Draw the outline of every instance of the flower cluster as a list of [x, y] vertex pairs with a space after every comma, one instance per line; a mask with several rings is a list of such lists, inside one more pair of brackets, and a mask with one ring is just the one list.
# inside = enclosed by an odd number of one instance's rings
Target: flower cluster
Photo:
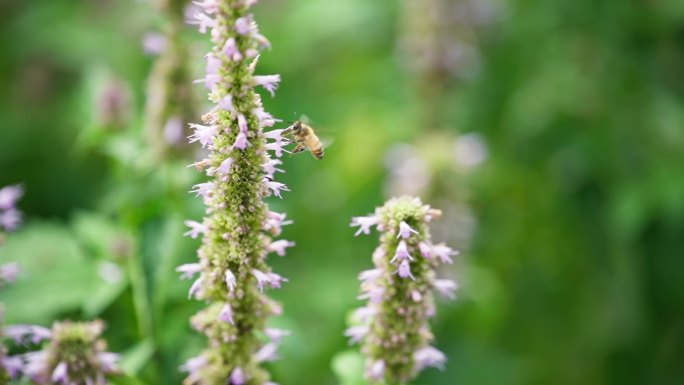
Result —
[[196, 3], [203, 10], [193, 15], [192, 24], [197, 24], [201, 33], [209, 31], [214, 48], [206, 57], [206, 76], [200, 80], [210, 91], [209, 98], [215, 105], [203, 118], [203, 124], [192, 124], [195, 133], [189, 137], [190, 142], [197, 142], [209, 152], [207, 158], [196, 162], [194, 166], [212, 178], [209, 182], [197, 184], [191, 191], [202, 198], [208, 209], [203, 222], [187, 221], [189, 231], [184, 234], [194, 238], [202, 236], [202, 245], [198, 251], [199, 262], [177, 267], [183, 278], [189, 279], [199, 274], [189, 290], [189, 296], [208, 302], [208, 306], [193, 317], [190, 324], [208, 337], [208, 348], [197, 357], [188, 360], [181, 370], [189, 372], [185, 384], [220, 385], [270, 385], [268, 374], [260, 364], [277, 358], [276, 347], [287, 332], [265, 327], [268, 317], [282, 313], [280, 306], [265, 295], [266, 289], [279, 288], [286, 279], [272, 271], [266, 262], [269, 252], [283, 257], [286, 248], [293, 246], [293, 242], [272, 239], [281, 233], [282, 226], [289, 223], [285, 214], [270, 211], [263, 198], [273, 195], [280, 197], [283, 191], [289, 191], [285, 185], [274, 181], [274, 173], [284, 171], [278, 168], [286, 140], [281, 136], [282, 130], [264, 131], [277, 121], [264, 110], [259, 96], [253, 88], [260, 86], [273, 94], [280, 80], [279, 75], [258, 76], [254, 74], [260, 50], [270, 45], [260, 33], [249, 9], [255, 0], [204, 0]]
[[65, 321], [55, 323], [51, 329], [33, 325], [17, 325], [9, 326], [4, 329], [4, 336], [13, 339], [15, 343], [27, 345], [31, 344], [35, 345], [46, 341], [50, 341], [43, 350], [29, 352], [19, 356], [6, 356], [0, 352], [1, 365], [0, 372], [0, 379], [4, 375], [8, 378], [16, 378], [23, 374], [39, 385], [68, 384], [74, 384], [103, 385], [107, 384], [106, 375], [118, 372], [116, 365], [119, 356], [114, 353], [106, 352], [106, 342], [100, 338], [104, 328], [103, 323], [99, 321], [81, 323]]
[[16, 207], [16, 203], [23, 194], [23, 188], [18, 185], [12, 185], [0, 189], [0, 233], [4, 231], [9, 232], [16, 230], [21, 223], [22, 218], [21, 213]]
[[433, 338], [427, 321], [435, 314], [433, 289], [452, 299], [457, 286], [455, 282], [436, 278], [436, 268], [443, 263], [452, 263], [451, 257], [458, 253], [443, 244], [432, 245], [427, 223], [441, 214], [439, 210], [432, 209], [417, 198], [402, 197], [389, 200], [384, 206], [377, 208], [373, 215], [353, 218], [351, 226], [359, 226], [356, 236], [361, 233], [368, 234], [374, 225], [381, 233], [381, 243], [372, 256], [375, 268], [362, 272], [359, 276], [362, 293], [359, 298], [368, 301], [367, 305], [354, 311], [353, 324], [346, 332], [352, 343], [362, 342], [362, 351], [366, 356], [366, 377], [373, 383], [385, 382], [392, 384], [405, 383], [416, 376], [419, 371], [429, 366], [442, 367], [446, 359], [444, 354], [428, 344]]
[[10, 380], [17, 377], [21, 372], [22, 363], [20, 358], [16, 356], [8, 356], [8, 350], [4, 343], [4, 339], [5, 337], [2, 325], [4, 320], [4, 309], [0, 305], [0, 384], [9, 384]]

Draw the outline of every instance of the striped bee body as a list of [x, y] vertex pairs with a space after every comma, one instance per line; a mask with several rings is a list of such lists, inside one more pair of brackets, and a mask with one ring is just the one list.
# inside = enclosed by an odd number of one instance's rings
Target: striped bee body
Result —
[[284, 132], [285, 135], [290, 135], [296, 144], [295, 148], [292, 151], [293, 154], [309, 149], [314, 157], [319, 160], [323, 158], [324, 154], [324, 150], [323, 145], [320, 140], [311, 127], [305, 124], [300, 121], [296, 121], [293, 125], [287, 128]]

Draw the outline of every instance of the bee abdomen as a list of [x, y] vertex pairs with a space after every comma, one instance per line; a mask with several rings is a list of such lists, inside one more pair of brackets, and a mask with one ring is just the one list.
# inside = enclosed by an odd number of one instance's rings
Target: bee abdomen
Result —
[[314, 157], [319, 160], [323, 158], [324, 154], [324, 150], [322, 145], [319, 145], [319, 146], [311, 151]]

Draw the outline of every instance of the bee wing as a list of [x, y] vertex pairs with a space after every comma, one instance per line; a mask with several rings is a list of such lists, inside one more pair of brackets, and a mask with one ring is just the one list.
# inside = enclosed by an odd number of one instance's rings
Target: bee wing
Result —
[[319, 136], [319, 138], [324, 148], [328, 148], [329, 147], [333, 144], [335, 140], [333, 137], [329, 136], [322, 136], [324, 137]]
[[301, 114], [303, 115], [300, 115], [298, 120], [307, 125], [311, 125], [311, 120], [307, 115]]

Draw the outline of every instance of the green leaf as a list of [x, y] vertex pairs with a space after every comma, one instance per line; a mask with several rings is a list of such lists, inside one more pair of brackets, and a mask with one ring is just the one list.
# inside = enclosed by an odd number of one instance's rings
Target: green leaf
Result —
[[48, 324], [61, 314], [78, 309], [91, 295], [102, 280], [98, 275], [96, 264], [85, 256], [71, 233], [62, 225], [46, 222], [35, 222], [8, 237], [5, 246], [0, 249], [0, 263], [15, 261], [19, 263], [21, 271], [20, 275], [15, 283], [2, 292], [2, 299], [5, 304], [8, 323], [19, 323], [24, 322]]
[[339, 380], [341, 385], [362, 385], [366, 383], [363, 377], [364, 359], [360, 353], [354, 350], [348, 350], [341, 352], [334, 356], [332, 362], [332, 367], [333, 371]]
[[129, 375], [134, 375], [138, 373], [152, 357], [155, 351], [154, 343], [150, 339], [146, 339], [137, 344], [122, 354], [122, 357], [119, 366], [123, 372]]

